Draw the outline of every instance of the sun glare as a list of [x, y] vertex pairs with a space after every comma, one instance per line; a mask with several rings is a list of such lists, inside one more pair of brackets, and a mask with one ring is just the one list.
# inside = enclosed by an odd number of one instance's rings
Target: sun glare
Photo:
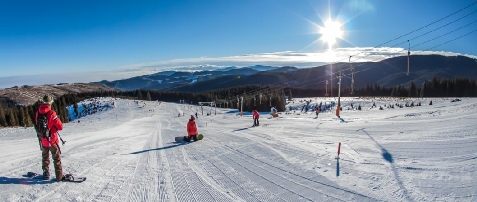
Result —
[[328, 44], [329, 49], [331, 49], [334, 44], [335, 44], [337, 40], [335, 39], [340, 38], [342, 38], [343, 31], [341, 29], [341, 25], [339, 22], [330, 20], [328, 20], [324, 23], [324, 27], [320, 27], [319, 33], [323, 35], [322, 36], [320, 39], [321, 40]]

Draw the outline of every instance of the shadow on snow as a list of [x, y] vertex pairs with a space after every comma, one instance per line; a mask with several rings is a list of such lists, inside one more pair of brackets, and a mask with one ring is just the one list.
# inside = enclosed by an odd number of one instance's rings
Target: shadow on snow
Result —
[[398, 184], [403, 192], [404, 198], [405, 196], [407, 200], [414, 201], [414, 199], [410, 196], [409, 192], [405, 186], [400, 178], [395, 166], [393, 156], [381, 145], [366, 131], [365, 132], [365, 128], [361, 128], [363, 129], [356, 130], [358, 131], [362, 130], [375, 144], [381, 148], [381, 150], [383, 158], [391, 164], [391, 168]]
[[233, 131], [233, 132], [240, 131], [248, 129], [249, 128], [242, 128], [234, 130]]
[[191, 143], [193, 142], [172, 142], [171, 144], [173, 145], [165, 146], [160, 148], [150, 149], [129, 153], [132, 154], [140, 154], [146, 152], [154, 151], [158, 151], [166, 149], [168, 149], [180, 146]]
[[12, 178], [0, 176], [0, 184], [22, 184], [26, 185], [39, 184], [50, 184], [55, 182], [55, 180], [45, 180], [34, 178], [28, 178], [28, 176], [27, 175], [23, 175], [24, 178]]

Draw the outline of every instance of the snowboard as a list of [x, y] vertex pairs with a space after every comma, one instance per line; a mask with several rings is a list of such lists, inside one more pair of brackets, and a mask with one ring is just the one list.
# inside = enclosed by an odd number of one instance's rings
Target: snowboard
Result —
[[[64, 178], [63, 182], [73, 182], [80, 183], [86, 180], [86, 177], [77, 177], [72, 175], [74, 174], [65, 174], [65, 180]], [[40, 174], [33, 172], [28, 172], [27, 175], [30, 178], [35, 178], [42, 179], [43, 176]], [[56, 180], [56, 178], [52, 178], [52, 180]]]
[[[183, 139], [187, 136], [178, 136], [180, 137], [175, 137], [175, 142], [187, 142]], [[198, 140], [202, 140], [204, 136], [201, 134], [199, 134], [197, 138]], [[191, 142], [193, 141], [192, 139]]]

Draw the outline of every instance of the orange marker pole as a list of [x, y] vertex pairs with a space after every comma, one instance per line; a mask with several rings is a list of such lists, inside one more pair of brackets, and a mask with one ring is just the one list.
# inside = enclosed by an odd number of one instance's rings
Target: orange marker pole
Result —
[[338, 154], [337, 158], [339, 158], [340, 152], [341, 142], [339, 142], [338, 149]]

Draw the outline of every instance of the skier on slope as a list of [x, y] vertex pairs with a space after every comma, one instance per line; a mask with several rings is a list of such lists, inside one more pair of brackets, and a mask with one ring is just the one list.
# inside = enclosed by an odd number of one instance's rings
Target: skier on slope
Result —
[[197, 137], [198, 135], [198, 131], [197, 126], [195, 122], [195, 118], [192, 114], [187, 124], [187, 128], [188, 136], [184, 137], [184, 140], [188, 142], [192, 141], [190, 140], [193, 139], [194, 141], [198, 141]]
[[316, 106], [315, 108], [316, 116], [317, 118], [320, 112], [320, 107]]
[[259, 115], [258, 111], [254, 109], [252, 112], [253, 117], [254, 121], [254, 125], [252, 126], [259, 126]]
[[51, 104], [53, 103], [53, 99], [50, 95], [45, 95], [42, 100], [43, 104], [39, 108], [35, 115], [35, 125], [37, 125], [39, 118], [46, 117], [47, 124], [45, 125], [48, 129], [47, 137], [43, 137], [39, 136], [41, 143], [40, 145], [42, 153], [42, 158], [43, 180], [50, 180], [50, 174], [49, 170], [50, 158], [49, 153], [51, 153], [55, 170], [56, 178], [58, 182], [64, 179], [63, 172], [62, 173], [61, 155], [60, 157], [61, 152], [58, 144], [59, 142], [58, 131], [64, 129], [61, 121], [54, 110], [51, 109]]

